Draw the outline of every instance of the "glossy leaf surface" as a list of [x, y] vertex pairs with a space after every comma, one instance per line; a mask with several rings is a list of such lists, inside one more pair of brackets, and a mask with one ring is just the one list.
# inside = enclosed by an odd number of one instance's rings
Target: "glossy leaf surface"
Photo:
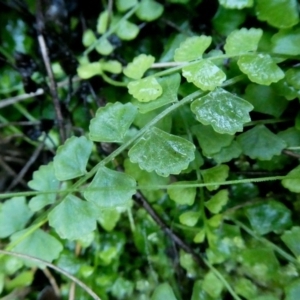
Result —
[[49, 164], [45, 166], [41, 166], [38, 170], [33, 173], [33, 179], [27, 183], [31, 189], [44, 192], [54, 192], [47, 194], [42, 194], [32, 197], [29, 203], [29, 206], [32, 211], [37, 211], [49, 204], [53, 204], [56, 198], [56, 193], [59, 188], [60, 183], [55, 176], [53, 163], [49, 163]]
[[136, 183], [134, 179], [130, 176], [126, 174], [109, 169], [105, 167], [100, 167], [89, 186], [84, 192], [84, 196], [87, 200], [96, 204], [101, 208], [110, 207], [122, 206], [126, 206], [130, 204], [132, 195], [136, 193]]
[[297, 0], [271, 0], [273, 1], [265, 0], [257, 0], [256, 12], [259, 20], [266, 21], [271, 25], [278, 28], [289, 28], [295, 25], [299, 22], [299, 17], [297, 13]]
[[[51, 262], [58, 257], [63, 248], [62, 244], [55, 238], [51, 235], [45, 232], [40, 229], [38, 229], [32, 233], [25, 238], [16, 245], [13, 249], [13, 251], [39, 258], [46, 261]], [[12, 234], [11, 239], [13, 241], [15, 241], [22, 237], [23, 234], [25, 234], [25, 230]], [[24, 260], [25, 264], [29, 266], [37, 266], [35, 265], [43, 266], [43, 264], [36, 263], [29, 260]]]
[[84, 136], [78, 137], [73, 136], [67, 140], [64, 145], [60, 146], [57, 150], [57, 154], [54, 158], [53, 164], [56, 178], [61, 181], [72, 179], [84, 175], [86, 172], [86, 166], [90, 155], [92, 150], [93, 143]]
[[291, 171], [286, 175], [294, 178], [287, 179], [283, 179], [282, 181], [282, 185], [286, 188], [292, 192], [296, 193], [300, 193], [300, 165], [299, 165]]
[[130, 159], [134, 163], [138, 163], [141, 169], [143, 169], [149, 172], [154, 171], [159, 175], [166, 177], [172, 174], [178, 174], [183, 170], [187, 168], [189, 164], [195, 157], [195, 147], [192, 143], [181, 137], [169, 134], [157, 128], [152, 128], [131, 148], [128, 154]]
[[263, 125], [257, 125], [257, 126], [238, 136], [237, 140], [243, 149], [243, 153], [247, 155], [253, 159], [257, 158], [261, 160], [270, 160], [275, 155], [280, 155], [282, 150], [286, 147], [286, 143], [280, 138], [271, 132], [268, 128]]
[[253, 0], [219, 0], [219, 3], [226, 8], [231, 9], [240, 9], [248, 7], [252, 7], [253, 5]]
[[151, 66], [154, 63], [155, 59], [154, 57], [150, 55], [141, 54], [139, 55], [133, 59], [133, 61], [126, 66], [123, 71], [126, 76], [133, 79], [138, 79], [142, 78], [144, 74]]
[[174, 59], [174, 61], [179, 62], [185, 62], [194, 60], [202, 57], [202, 55], [205, 51], [210, 45], [213, 39], [209, 36], [202, 35], [200, 36], [196, 36], [187, 38], [184, 42], [181, 43], [179, 48], [175, 50]]
[[[226, 165], [218, 165], [220, 166], [213, 167], [209, 169], [203, 170], [201, 171], [201, 175], [202, 173], [204, 183], [212, 183], [216, 182], [220, 183], [225, 181], [228, 176], [229, 171], [229, 167]], [[219, 188], [219, 185], [208, 185], [207, 188], [210, 192]]]
[[291, 226], [292, 222], [291, 217], [291, 211], [285, 206], [281, 203], [273, 200], [268, 200], [270, 201], [265, 201], [254, 205], [246, 209], [246, 214], [252, 227], [255, 231], [261, 235], [266, 234], [270, 232], [280, 232], [287, 228]]
[[95, 117], [91, 120], [89, 128], [89, 136], [91, 140], [99, 142], [115, 142], [122, 143], [126, 134], [136, 115], [137, 111], [136, 107], [130, 103], [123, 104], [118, 102], [113, 103], [109, 103], [104, 107], [99, 108], [96, 113]]
[[151, 76], [140, 80], [130, 82], [128, 85], [128, 90], [129, 94], [130, 94], [139, 101], [142, 102], [148, 102], [156, 99], [160, 96], [161, 96], [163, 92], [162, 88], [155, 77]]
[[148, 21], [146, 22], [152, 21], [160, 17], [162, 14], [164, 10], [164, 9], [163, 5], [153, 0], [142, 0], [137, 11], [136, 12], [137, 17], [141, 20], [144, 21]]
[[284, 77], [284, 72], [276, 65], [271, 57], [267, 54], [260, 54], [256, 55], [243, 55], [239, 58], [238, 63], [240, 70], [248, 76], [251, 81], [263, 85], [269, 85], [274, 82], [277, 82]]
[[258, 46], [259, 41], [262, 36], [263, 32], [261, 29], [252, 28], [248, 29], [244, 28], [242, 28], [234, 31], [227, 37], [226, 42], [224, 48], [227, 55], [236, 55], [243, 54], [246, 52], [252, 51], [256, 51]]
[[23, 229], [26, 224], [32, 216], [33, 214], [28, 207], [26, 203], [26, 197], [14, 197], [0, 204], [0, 238], [5, 238], [9, 236], [19, 230]]
[[186, 78], [188, 82], [191, 82], [198, 87], [204, 91], [210, 91], [221, 85], [226, 80], [226, 76], [224, 72], [210, 61], [208, 60], [202, 60], [198, 62], [185, 67], [182, 70], [182, 75]]
[[238, 131], [243, 131], [243, 124], [250, 121], [249, 113], [254, 107], [248, 102], [224, 90], [224, 89], [219, 88], [207, 95], [201, 98], [194, 101], [191, 105], [191, 111], [195, 114], [198, 121], [205, 125], [211, 125], [216, 132], [223, 134], [229, 134], [233, 135]]
[[148, 102], [144, 102], [134, 101], [133, 99], [133, 103], [138, 107], [140, 112], [143, 113], [143, 114], [161, 107], [167, 104], [177, 102], [178, 100], [177, 94], [180, 83], [181, 78], [179, 74], [175, 72], [175, 74], [158, 78], [158, 82], [162, 88], [163, 92], [161, 96], [160, 96], [155, 100]]
[[60, 237], [64, 239], [75, 240], [80, 238], [88, 234], [96, 229], [96, 220], [99, 216], [99, 209], [94, 203], [83, 201], [77, 197], [73, 195], [68, 195], [63, 201], [50, 212], [48, 216], [49, 220], [49, 225], [53, 227]]

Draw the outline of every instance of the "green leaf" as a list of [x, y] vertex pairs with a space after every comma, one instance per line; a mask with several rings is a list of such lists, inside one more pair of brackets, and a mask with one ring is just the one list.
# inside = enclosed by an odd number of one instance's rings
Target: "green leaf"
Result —
[[259, 20], [266, 21], [271, 25], [278, 28], [289, 28], [295, 25], [299, 22], [299, 19], [297, 5], [297, 0], [271, 0], [273, 1], [265, 0], [257, 0], [256, 12]]
[[196, 36], [187, 38], [185, 41], [180, 44], [179, 48], [175, 50], [174, 59], [174, 61], [179, 62], [185, 62], [194, 60], [202, 57], [202, 55], [205, 51], [210, 45], [213, 39], [209, 36], [202, 35], [200, 36]]
[[277, 94], [284, 97], [288, 100], [293, 100], [296, 98], [300, 99], [300, 90], [298, 90], [288, 84], [285, 78], [276, 83], [272, 84], [272, 86]]
[[163, 91], [162, 88], [155, 77], [154, 76], [150, 76], [143, 79], [138, 80], [129, 82], [128, 86], [128, 90], [129, 94], [130, 94], [139, 101], [144, 102], [148, 102], [156, 99], [160, 96], [161, 96]]
[[121, 63], [115, 60], [105, 60], [103, 59], [99, 61], [100, 63], [101, 70], [109, 72], [115, 74], [120, 74], [122, 71], [122, 67]]
[[124, 12], [130, 8], [136, 5], [139, 2], [136, 0], [116, 0], [116, 6], [119, 12]]
[[247, 155], [253, 159], [268, 160], [272, 159], [273, 155], [280, 155], [282, 150], [286, 147], [286, 143], [280, 138], [269, 130], [268, 128], [263, 125], [257, 125], [257, 126], [238, 136], [237, 140], [243, 149], [243, 153]]
[[120, 39], [128, 41], [136, 38], [140, 30], [138, 26], [135, 24], [127, 20], [120, 21], [118, 29], [116, 30], [116, 34]]
[[167, 190], [167, 192], [170, 198], [178, 204], [181, 205], [191, 205], [194, 203], [196, 195], [196, 188], [194, 187], [180, 187], [172, 188], [172, 186], [188, 184], [191, 183], [188, 181], [179, 181], [181, 182], [176, 182], [170, 185], [170, 186]]
[[45, 166], [41, 166], [38, 170], [33, 173], [33, 179], [27, 183], [31, 189], [43, 192], [49, 192], [53, 191], [53, 193], [46, 194], [42, 194], [32, 197], [29, 203], [30, 209], [35, 212], [41, 209], [46, 205], [54, 203], [56, 198], [56, 193], [59, 189], [60, 182], [57, 179], [54, 172], [54, 167], [52, 162]]
[[223, 147], [226, 147], [230, 145], [234, 138], [234, 136], [233, 135], [225, 134], [221, 134], [215, 131], [212, 127], [213, 126], [205, 126], [201, 124], [195, 126], [193, 126], [192, 129], [193, 134], [197, 137], [198, 142], [202, 150], [204, 156], [210, 157], [214, 154], [220, 152]]
[[179, 74], [177, 73], [171, 75], [162, 77], [163, 78], [158, 78], [158, 82], [161, 86], [164, 93], [155, 100], [148, 102], [140, 102], [134, 99], [133, 100], [134, 105], [138, 107], [140, 112], [143, 113], [143, 114], [161, 107], [167, 104], [177, 102], [178, 100], [177, 94], [180, 83], [181, 78]]
[[190, 162], [194, 160], [195, 147], [192, 143], [181, 137], [169, 134], [157, 128], [152, 128], [130, 149], [128, 154], [131, 162], [139, 164], [140, 168], [149, 172], [154, 171], [159, 175], [166, 177], [172, 174], [178, 174], [183, 170], [187, 168]]
[[211, 125], [216, 132], [223, 134], [229, 134], [233, 135], [238, 131], [243, 131], [243, 124], [251, 120], [249, 116], [249, 112], [253, 109], [252, 105], [246, 101], [224, 90], [224, 89], [219, 88], [207, 95], [196, 100], [191, 104], [191, 108], [192, 112], [196, 115], [196, 119], [200, 122], [205, 125]]
[[248, 101], [254, 106], [254, 111], [271, 115], [277, 118], [279, 118], [286, 108], [288, 103], [284, 97], [279, 96], [275, 89], [271, 86], [263, 86], [256, 84], [249, 84], [246, 89], [245, 98]]
[[238, 65], [241, 71], [247, 75], [251, 81], [263, 85], [269, 85], [274, 82], [277, 82], [284, 77], [284, 73], [274, 62], [270, 55], [266, 54], [260, 54], [256, 55], [242, 55], [238, 60]]
[[284, 291], [285, 289], [285, 300], [298, 300], [300, 292], [300, 280], [298, 279], [297, 279], [293, 281], [286, 286], [285, 285]]
[[242, 149], [240, 145], [236, 141], [232, 141], [232, 143], [228, 146], [221, 149], [220, 152], [216, 153], [210, 156], [219, 164], [230, 161], [234, 158], [238, 158], [241, 155], [242, 151]]
[[127, 206], [131, 203], [131, 199], [132, 195], [136, 193], [136, 183], [134, 179], [130, 176], [126, 174], [117, 171], [111, 170], [105, 167], [100, 167], [97, 172], [92, 181], [84, 193], [84, 196], [87, 200], [95, 203], [101, 208], [121, 206]]
[[64, 239], [75, 240], [80, 238], [88, 234], [96, 229], [96, 220], [99, 216], [99, 208], [93, 203], [83, 201], [77, 197], [73, 195], [68, 195], [64, 200], [49, 213], [48, 217], [49, 221], [49, 225], [53, 227], [60, 237]]
[[155, 60], [155, 58], [151, 55], [149, 55], [141, 54], [134, 58], [132, 62], [127, 65], [127, 67], [125, 67], [123, 71], [126, 76], [133, 79], [138, 79], [142, 78], [145, 72], [151, 67]]
[[242, 9], [246, 7], [252, 7], [253, 5], [253, 0], [219, 0], [219, 3], [226, 8], [231, 9]]
[[94, 62], [92, 63], [87, 63], [80, 65], [77, 69], [77, 73], [80, 78], [84, 79], [88, 79], [96, 75], [100, 75], [102, 72], [101, 63], [99, 62]]
[[91, 45], [96, 42], [96, 37], [94, 33], [91, 29], [87, 29], [84, 33], [83, 35], [82, 42], [85, 47], [89, 47]]
[[205, 275], [202, 286], [204, 291], [206, 291], [211, 297], [216, 298], [221, 295], [223, 288], [223, 284], [217, 276], [211, 271], [210, 271]]
[[299, 261], [300, 255], [300, 228], [299, 226], [295, 226], [290, 229], [284, 232], [284, 233], [281, 237], [281, 239]]
[[109, 22], [110, 20], [110, 12], [109, 14], [108, 10], [105, 10], [100, 13], [98, 18], [97, 21], [97, 31], [99, 34], [103, 34], [107, 31]]
[[151, 295], [151, 300], [167, 300], [165, 299], [172, 300], [177, 300], [171, 287], [168, 283], [163, 283], [156, 287], [156, 288], [152, 296]]
[[111, 44], [107, 38], [104, 38], [102, 37], [95, 48], [98, 53], [102, 55], [108, 55], [112, 53], [114, 49], [113, 45]]
[[287, 83], [292, 86], [296, 89], [300, 89], [300, 69], [299, 67], [297, 68], [292, 68], [288, 70], [287, 70], [285, 75]]
[[195, 261], [192, 255], [181, 250], [180, 251], [180, 255], [179, 259], [180, 265], [183, 269], [185, 269], [187, 273], [187, 277], [191, 278], [195, 278], [197, 276], [198, 266]]
[[236, 292], [238, 294], [249, 300], [252, 300], [257, 294], [257, 286], [248, 279], [244, 278], [240, 278], [236, 280], [238, 281], [236, 283], [235, 281], [234, 289]]
[[59, 147], [53, 161], [53, 164], [56, 178], [61, 181], [67, 180], [79, 177], [86, 174], [86, 166], [90, 155], [92, 151], [93, 143], [84, 136], [78, 137], [74, 136], [66, 140], [65, 144]]
[[250, 207], [246, 208], [246, 214], [252, 227], [258, 234], [263, 235], [272, 232], [278, 233], [291, 226], [292, 224], [291, 216], [291, 212], [286, 206], [279, 202], [274, 200], [270, 200], [266, 201], [255, 204]]
[[228, 199], [228, 190], [220, 190], [209, 200], [206, 202], [205, 203], [206, 208], [212, 213], [215, 214], [219, 213], [222, 209], [223, 206], [227, 203]]
[[205, 229], [203, 229], [199, 231], [195, 236], [193, 240], [193, 242], [198, 243], [202, 243], [205, 239]]
[[160, 17], [162, 14], [164, 10], [164, 9], [163, 5], [153, 0], [142, 0], [136, 12], [137, 17], [141, 20], [144, 21], [150, 22]]
[[282, 181], [282, 185], [286, 188], [292, 192], [296, 193], [300, 193], [300, 165], [297, 166], [297, 167], [290, 171], [287, 175], [289, 177], [296, 177], [292, 179], [283, 179]]
[[32, 216], [32, 212], [29, 209], [26, 203], [26, 197], [15, 197], [5, 201], [4, 203], [0, 203], [0, 238], [5, 238], [9, 236], [19, 230], [23, 229], [26, 224]]
[[105, 107], [101, 107], [97, 110], [96, 115], [90, 122], [89, 131], [89, 138], [94, 141], [101, 142], [113, 142], [122, 143], [137, 113], [136, 107], [130, 103], [123, 104], [118, 102], [113, 103], [108, 103]]
[[213, 90], [217, 87], [222, 85], [222, 84], [226, 79], [226, 74], [209, 60], [202, 60], [198, 62], [182, 68], [182, 75], [186, 78], [188, 82], [192, 82], [196, 86], [205, 91], [209, 90]]
[[252, 28], [248, 29], [244, 28], [242, 28], [234, 31], [227, 37], [226, 42], [224, 47], [226, 55], [238, 55], [243, 54], [246, 52], [252, 51], [256, 51], [258, 46], [259, 40], [261, 39], [263, 32], [261, 29]]
[[300, 145], [300, 131], [298, 130], [294, 127], [291, 127], [287, 129], [278, 133], [278, 136], [284, 140], [287, 144], [288, 147], [296, 147]]
[[192, 227], [196, 225], [200, 217], [200, 212], [194, 211], [189, 211], [182, 213], [179, 217], [179, 219], [180, 223], [187, 226]]
[[300, 41], [300, 28], [296, 29], [281, 30], [272, 37], [272, 52], [281, 54], [290, 55], [299, 55], [300, 53], [299, 45]]
[[[203, 170], [201, 170], [201, 175], [202, 173], [204, 183], [212, 183], [219, 182], [217, 183], [225, 182], [225, 181], [228, 176], [229, 171], [229, 167], [226, 165], [220, 165], [209, 169]], [[208, 185], [207, 188], [210, 192], [219, 188], [219, 185]]]
[[[62, 244], [55, 238], [51, 235], [39, 229], [35, 231], [27, 236], [18, 243], [12, 250], [17, 252], [38, 258], [46, 261], [51, 262], [58, 257], [63, 248]], [[18, 240], [26, 234], [26, 230], [23, 230], [16, 233], [11, 236], [11, 241], [13, 242]], [[43, 264], [35, 262], [28, 260], [24, 260], [24, 263], [29, 266], [35, 266], [37, 265], [41, 267], [43, 266]]]
[[98, 221], [105, 230], [110, 232], [111, 231], [114, 229], [117, 224], [118, 220], [119, 221], [121, 214], [121, 213], [118, 207], [112, 207], [114, 208], [109, 208], [101, 209], [99, 213]]

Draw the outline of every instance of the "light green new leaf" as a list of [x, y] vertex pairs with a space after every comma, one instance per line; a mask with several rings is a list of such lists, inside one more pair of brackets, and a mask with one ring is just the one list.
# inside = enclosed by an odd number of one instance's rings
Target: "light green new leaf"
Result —
[[281, 237], [281, 239], [285, 244], [288, 247], [298, 260], [299, 260], [300, 256], [300, 228], [299, 226], [295, 226], [290, 229], [292, 230], [286, 230], [284, 233]]
[[138, 26], [135, 24], [127, 20], [122, 20], [124, 21], [121, 21], [117, 30], [116, 31], [116, 35], [122, 40], [126, 40], [126, 41], [135, 39], [138, 34], [140, 30]]
[[100, 209], [93, 203], [84, 201], [73, 195], [68, 195], [64, 200], [49, 213], [48, 217], [49, 221], [49, 225], [53, 227], [60, 237], [64, 239], [75, 240], [80, 238], [88, 234], [96, 229], [96, 221], [99, 216]]
[[[201, 175], [202, 173], [204, 183], [207, 183], [211, 184], [216, 182], [218, 183], [225, 182], [225, 181], [228, 176], [229, 171], [229, 167], [226, 165], [219, 165], [212, 168], [204, 170], [201, 170]], [[210, 192], [219, 188], [219, 185], [208, 185], [207, 188]]]
[[[46, 261], [51, 262], [58, 257], [63, 248], [62, 244], [53, 236], [45, 232], [40, 229], [38, 229], [32, 233], [19, 242], [12, 250], [16, 252], [24, 254], [38, 258]], [[23, 230], [16, 233], [11, 236], [11, 241], [13, 242], [18, 240], [25, 234], [27, 230]], [[44, 265], [39, 263], [28, 260], [24, 260], [24, 263], [29, 266], [35, 266], [37, 265], [41, 267]]]
[[242, 9], [246, 7], [252, 7], [253, 5], [253, 0], [219, 0], [219, 3], [223, 6], [228, 9]]
[[130, 103], [123, 104], [118, 102], [113, 103], [109, 103], [104, 107], [99, 108], [96, 113], [96, 116], [91, 120], [89, 128], [89, 138], [94, 141], [101, 142], [113, 142], [122, 143], [128, 130], [134, 119], [137, 113], [137, 108]]
[[255, 231], [261, 235], [266, 234], [270, 232], [279, 232], [285, 229], [290, 227], [292, 224], [291, 215], [291, 211], [285, 206], [280, 202], [273, 200], [268, 200], [270, 201], [265, 201], [254, 205], [250, 207], [246, 208], [246, 214], [252, 227]]
[[27, 183], [31, 189], [43, 192], [49, 192], [53, 191], [53, 193], [46, 194], [42, 194], [35, 196], [30, 200], [29, 205], [30, 209], [35, 212], [41, 209], [45, 206], [54, 203], [56, 198], [56, 192], [58, 191], [60, 183], [55, 176], [53, 163], [52, 162], [47, 165], [41, 167], [33, 173], [33, 179]]
[[87, 63], [80, 65], [77, 69], [77, 73], [80, 78], [84, 79], [88, 79], [96, 75], [100, 75], [102, 72], [101, 63], [99, 62], [93, 62], [91, 63]]
[[206, 49], [211, 45], [212, 39], [210, 36], [200, 35], [202, 36], [196, 36], [187, 38], [184, 42], [181, 43], [179, 48], [175, 50], [174, 59], [174, 61], [179, 62], [186, 62], [194, 60], [202, 57], [202, 55]]
[[227, 203], [228, 199], [228, 190], [220, 190], [209, 200], [206, 203], [205, 201], [205, 205], [209, 211], [215, 214], [219, 213], [224, 205]]
[[124, 12], [130, 8], [136, 5], [139, 2], [136, 0], [117, 0], [116, 2], [116, 6], [118, 10], [118, 11], [123, 12]]
[[225, 134], [221, 134], [215, 131], [212, 127], [213, 126], [205, 126], [201, 124], [195, 126], [193, 126], [192, 129], [193, 134], [197, 137], [198, 142], [202, 150], [204, 156], [210, 157], [214, 154], [220, 152], [223, 147], [226, 147], [230, 145], [234, 138], [234, 136], [233, 135]]
[[89, 201], [96, 203], [100, 208], [112, 207], [121, 206], [126, 206], [130, 204], [132, 195], [136, 193], [136, 183], [134, 179], [130, 176], [126, 174], [106, 168], [107, 167], [100, 167], [97, 172], [92, 181], [84, 193], [84, 197]]
[[158, 81], [162, 88], [163, 92], [164, 93], [155, 100], [148, 102], [140, 102], [134, 99], [133, 98], [133, 103], [138, 107], [140, 112], [143, 113], [143, 114], [161, 107], [167, 104], [177, 102], [178, 100], [177, 93], [180, 83], [181, 78], [179, 74], [177, 73], [171, 75], [162, 77], [163, 78], [158, 78]]
[[209, 271], [205, 276], [202, 284], [203, 290], [207, 292], [211, 297], [216, 298], [220, 296], [223, 289], [223, 284], [217, 276], [211, 271]]
[[110, 20], [110, 12], [109, 14], [108, 10], [103, 10], [99, 15], [97, 21], [97, 32], [102, 35], [103, 34], [107, 31]]
[[194, 203], [196, 195], [196, 188], [194, 187], [180, 187], [172, 188], [172, 186], [188, 184], [191, 183], [188, 181], [179, 181], [181, 182], [176, 182], [170, 185], [170, 186], [167, 190], [167, 192], [170, 198], [171, 199], [180, 205], [191, 205]]
[[129, 82], [128, 86], [128, 90], [129, 94], [130, 94], [139, 101], [144, 102], [148, 102], [156, 99], [160, 96], [161, 96], [163, 91], [162, 88], [155, 77], [154, 76], [150, 76], [136, 81]]
[[102, 70], [105, 71], [115, 74], [120, 74], [122, 71], [122, 67], [121, 63], [115, 60], [105, 60], [103, 59], [99, 61]]
[[291, 177], [295, 177], [296, 178], [287, 179], [283, 179], [282, 181], [282, 185], [286, 188], [292, 192], [296, 193], [300, 193], [300, 165], [299, 165], [288, 173], [287, 176]]
[[295, 88], [300, 90], [300, 69], [299, 67], [297, 68], [292, 68], [286, 71], [286, 79], [287, 83]]
[[120, 218], [121, 214], [120, 209], [117, 207], [111, 207], [113, 208], [108, 208], [102, 209], [100, 210], [98, 219], [97, 220], [105, 230], [109, 232], [113, 230], [115, 227]]
[[156, 287], [156, 288], [151, 298], [151, 300], [177, 300], [171, 287], [168, 283], [163, 283]]
[[209, 91], [213, 90], [217, 87], [222, 85], [222, 84], [226, 79], [226, 74], [209, 60], [202, 60], [198, 62], [182, 68], [182, 75], [186, 78], [188, 82], [191, 82], [198, 87], [204, 91], [210, 90]]
[[271, 25], [278, 28], [289, 28], [295, 25], [299, 22], [299, 19], [297, 5], [297, 0], [257, 0], [256, 13], [259, 20], [266, 21]]
[[270, 55], [266, 54], [260, 54], [256, 55], [242, 55], [237, 62], [239, 67], [242, 72], [246, 74], [251, 81], [263, 85], [269, 85], [272, 83], [277, 82], [285, 76], [283, 71], [276, 65]]
[[180, 223], [187, 226], [192, 227], [196, 225], [200, 217], [201, 213], [196, 211], [187, 211], [183, 213], [179, 216], [179, 219]]
[[154, 63], [155, 59], [154, 57], [150, 55], [141, 54], [136, 57], [135, 57], [131, 63], [130, 63], [124, 68], [123, 73], [128, 77], [134, 79], [138, 79], [142, 78], [144, 74], [151, 66]]
[[5, 238], [18, 231], [24, 228], [24, 227], [31, 217], [33, 213], [29, 209], [26, 203], [26, 197], [15, 197], [5, 201], [4, 203], [0, 203], [0, 238]]
[[190, 162], [194, 160], [195, 156], [195, 147], [192, 143], [181, 137], [169, 134], [157, 128], [152, 128], [131, 148], [128, 154], [131, 162], [139, 164], [140, 168], [149, 172], [154, 171], [158, 174], [165, 177], [169, 176], [171, 174], [178, 174], [183, 170], [187, 168]]
[[258, 46], [259, 41], [262, 36], [263, 32], [261, 29], [252, 28], [248, 29], [244, 28], [242, 28], [234, 31], [227, 37], [226, 42], [224, 47], [226, 55], [237, 55], [242, 54], [246, 52], [252, 51], [256, 51]]
[[86, 174], [86, 166], [90, 155], [92, 151], [93, 143], [84, 136], [78, 137], [74, 136], [66, 140], [65, 144], [59, 147], [53, 161], [53, 164], [56, 178], [61, 181], [72, 179]]
[[284, 140], [279, 137], [273, 133], [267, 128], [263, 125], [259, 125], [238, 136], [237, 140], [241, 146], [244, 154], [245, 154], [252, 158], [252, 159], [269, 160], [275, 155], [280, 155], [282, 150], [287, 146]]
[[228, 92], [221, 88], [219, 88], [207, 95], [201, 98], [196, 100], [191, 104], [191, 108], [192, 112], [196, 115], [196, 119], [200, 122], [205, 125], [211, 125], [216, 132], [223, 134], [229, 134], [233, 135], [238, 131], [243, 131], [243, 124], [251, 120], [249, 116], [249, 111], [253, 110], [253, 106], [248, 102]]
[[242, 151], [242, 149], [240, 145], [236, 141], [232, 141], [232, 142], [229, 146], [222, 148], [219, 152], [212, 155], [210, 156], [219, 164], [230, 161], [234, 158], [238, 158], [241, 155]]
[[272, 52], [281, 54], [290, 55], [299, 55], [300, 53], [299, 45], [300, 43], [300, 29], [298, 28], [296, 29], [280, 30], [278, 33], [274, 34], [271, 40], [272, 42], [273, 47], [272, 48]]
[[98, 53], [102, 55], [108, 55], [112, 53], [114, 49], [113, 45], [111, 44], [107, 38], [101, 38], [99, 42], [98, 42], [96, 47], [95, 48]]
[[141, 20], [144, 21], [150, 22], [160, 17], [162, 14], [164, 10], [164, 9], [163, 5], [153, 0], [142, 0], [136, 12], [137, 17]]
[[87, 29], [87, 31], [86, 29], [83, 35], [82, 42], [85, 47], [89, 47], [91, 45], [96, 41], [96, 37], [94, 33], [91, 29]]

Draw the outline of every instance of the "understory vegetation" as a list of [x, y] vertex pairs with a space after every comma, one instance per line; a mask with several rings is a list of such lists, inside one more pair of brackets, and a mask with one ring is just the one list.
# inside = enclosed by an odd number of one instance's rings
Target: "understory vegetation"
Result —
[[300, 42], [299, 3], [295, 0], [75, 0], [0, 0], [0, 240], [0, 299], [49, 299], [222, 300], [300, 300], [300, 295], [300, 109]]

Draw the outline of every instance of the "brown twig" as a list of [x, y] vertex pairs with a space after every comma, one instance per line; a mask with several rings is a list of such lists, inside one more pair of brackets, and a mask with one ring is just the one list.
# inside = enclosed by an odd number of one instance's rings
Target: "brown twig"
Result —
[[42, 270], [45, 275], [48, 279], [51, 285], [56, 296], [59, 297], [60, 295], [60, 290], [56, 281], [54, 277], [48, 268], [47, 267]]
[[292, 151], [288, 150], [284, 150], [281, 152], [285, 154], [285, 155], [299, 159], [300, 159], [300, 154], [298, 154]]
[[171, 240], [183, 250], [187, 253], [191, 254], [193, 258], [199, 266], [207, 268], [206, 267], [206, 266], [202, 259], [200, 255], [196, 254], [194, 250], [186, 243], [176, 234], [172, 231], [160, 217], [140, 192], [137, 192], [134, 198], [134, 201], [145, 209], [152, 218], [159, 226]]

